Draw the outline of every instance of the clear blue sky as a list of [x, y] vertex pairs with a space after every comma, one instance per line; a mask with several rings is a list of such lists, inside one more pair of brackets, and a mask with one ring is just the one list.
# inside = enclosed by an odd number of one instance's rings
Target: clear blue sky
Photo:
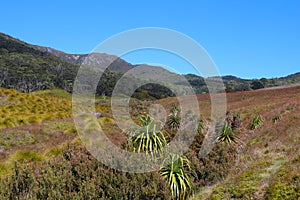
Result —
[[[246, 78], [277, 77], [286, 75], [300, 71], [300, 1], [253, 0], [224, 1], [194, 0], [187, 1], [163, 0], [140, 1], [132, 0], [124, 1], [120, 0], [68, 1], [60, 0], [42, 1], [36, 0], [22, 1], [22, 0], [1, 1], [0, 24], [0, 31], [8, 34], [30, 43], [52, 47], [70, 53], [88, 53], [98, 44], [109, 37], [120, 32], [130, 29], [142, 27], [162, 27], [176, 30], [193, 38], [206, 49], [217, 65], [222, 75], [230, 74]], [[128, 61], [134, 63], [163, 63], [171, 66], [180, 73], [187, 73], [191, 70], [183, 64], [174, 62], [151, 60], [151, 52], [145, 52], [140, 55], [127, 56]]]

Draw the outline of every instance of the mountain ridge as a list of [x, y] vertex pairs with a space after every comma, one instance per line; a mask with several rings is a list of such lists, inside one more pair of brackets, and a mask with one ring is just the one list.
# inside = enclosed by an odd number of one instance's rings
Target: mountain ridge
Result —
[[[185, 74], [183, 75], [175, 74], [160, 66], [150, 66], [145, 64], [135, 65], [128, 62], [114, 55], [110, 55], [105, 53], [77, 54], [69, 54], [59, 50], [49, 47], [45, 47], [36, 45], [32, 45], [3, 33], [0, 33], [0, 50], [1, 54], [0, 61], [0, 86], [9, 88], [13, 88], [23, 92], [30, 92], [36, 90], [41, 90], [56, 87], [64, 89], [68, 91], [72, 91], [72, 86], [79, 68], [81, 64], [95, 64], [98, 66], [105, 66], [109, 65], [105, 80], [113, 83], [100, 83], [106, 86], [100, 86], [104, 93], [111, 94], [113, 87], [122, 75], [130, 70], [139, 66], [147, 66], [149, 71], [153, 69], [152, 74], [164, 74], [167, 76], [159, 76], [167, 82], [171, 82], [175, 87], [183, 87], [183, 91], [185, 85], [184, 81], [174, 82], [174, 78], [184, 77], [194, 89], [196, 93], [209, 93], [205, 83], [208, 81], [214, 81], [215, 78], [222, 78], [224, 84], [227, 92], [250, 90], [292, 84], [296, 84], [300, 82], [300, 72], [288, 75], [284, 77], [267, 79], [266, 78], [256, 79], [245, 79], [230, 75], [215, 77], [210, 77], [206, 78], [193, 74]], [[26, 89], [22, 88], [25, 83]], [[160, 88], [157, 90], [165, 91]]]

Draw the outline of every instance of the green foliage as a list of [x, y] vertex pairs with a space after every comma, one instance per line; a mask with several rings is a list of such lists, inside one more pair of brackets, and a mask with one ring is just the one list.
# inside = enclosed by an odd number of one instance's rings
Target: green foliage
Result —
[[85, 149], [75, 144], [70, 146], [66, 146], [63, 150], [64, 155], [68, 155], [68, 157], [60, 155], [36, 165], [35, 163], [23, 164], [16, 163], [12, 168], [11, 173], [5, 177], [0, 179], [0, 199], [88, 199], [131, 199], [135, 200], [142, 199], [170, 199], [171, 195], [165, 182], [160, 176], [159, 172], [146, 173], [140, 174], [126, 173], [111, 169], [103, 165], [92, 157]]
[[264, 84], [259, 80], [253, 80], [251, 83], [251, 87], [250, 85], [251, 89], [253, 89], [254, 90], [264, 88]]
[[188, 175], [186, 171], [191, 170], [190, 165], [190, 163], [188, 159], [184, 157], [180, 157], [179, 155], [175, 154], [171, 154], [169, 160], [167, 161], [171, 163], [160, 170], [161, 175], [166, 179], [172, 193], [172, 196], [176, 198], [177, 199], [186, 199], [188, 195], [192, 188], [192, 184]]
[[145, 115], [140, 118], [142, 125], [138, 130], [129, 130], [128, 133], [130, 137], [130, 141], [134, 151], [140, 152], [151, 153], [149, 154], [155, 153], [159, 153], [164, 147], [167, 143], [167, 142], [163, 133], [157, 125], [150, 117], [149, 115]]
[[201, 118], [200, 118], [198, 123], [197, 132], [199, 134], [203, 134], [205, 129], [206, 129], [206, 125], [203, 119]]
[[223, 126], [220, 134], [217, 139], [218, 142], [224, 142], [229, 144], [233, 142], [233, 143], [237, 143], [237, 139], [233, 132], [232, 128], [231, 127], [230, 122], [229, 124], [226, 120]]
[[9, 168], [8, 164], [0, 162], [0, 178], [4, 177], [5, 176], [9, 173], [10, 169], [10, 166]]
[[[292, 184], [286, 183], [277, 182], [277, 183], [271, 185], [271, 186], [268, 191], [267, 195], [267, 199], [278, 200], [284, 199], [285, 200], [290, 200], [299, 199], [300, 197], [300, 193], [299, 195], [300, 189], [299, 191], [299, 186]], [[299, 181], [298, 184], [299, 185]]]
[[178, 114], [176, 113], [180, 112], [180, 109], [178, 105], [177, 104], [173, 104], [171, 109], [171, 113]]
[[180, 111], [179, 107], [175, 104], [173, 104], [170, 110], [171, 114], [169, 116], [167, 123], [170, 129], [173, 130], [178, 130], [180, 127], [181, 123], [181, 119], [178, 113], [180, 112]]
[[0, 147], [6, 150], [7, 150], [15, 146], [20, 145], [27, 144], [31, 144], [35, 142], [36, 140], [34, 136], [30, 133], [28, 131], [18, 130], [11, 130], [13, 131], [7, 130], [0, 130]]
[[275, 123], [281, 119], [281, 116], [279, 115], [275, 115], [272, 119], [273, 122]]
[[30, 150], [18, 150], [10, 156], [10, 161], [13, 162], [27, 163], [30, 162], [39, 162], [43, 160], [43, 156], [38, 153], [38, 152]]
[[167, 122], [170, 129], [172, 130], [176, 130], [180, 128], [180, 124], [181, 124], [180, 122], [181, 120], [178, 114], [176, 113], [171, 113], [169, 116], [168, 122]]
[[[1, 115], [0, 122], [0, 128], [8, 128], [12, 127], [25, 125], [30, 124], [39, 124], [44, 121], [49, 120], [66, 118], [71, 116], [71, 102], [64, 98], [49, 96], [43, 96], [41, 97], [37, 94], [29, 94], [21, 93], [11, 89], [0, 88], [0, 115]], [[6, 103], [1, 105], [1, 101]]]
[[266, 193], [265, 199], [269, 199], [276, 200], [282, 199], [289, 200], [299, 199], [300, 197], [300, 156], [298, 155], [292, 160], [281, 167], [278, 171], [272, 178], [271, 182]]
[[255, 116], [249, 126], [251, 130], [253, 130], [259, 128], [263, 123], [263, 117], [262, 119], [261, 115], [256, 115], [258, 116]]
[[48, 150], [45, 154], [46, 157], [57, 157], [61, 155], [62, 155], [63, 149], [63, 147], [57, 146], [59, 147], [50, 148], [52, 149]]
[[[49, 50], [43, 47], [34, 46], [18, 40], [4, 34], [0, 34], [0, 87], [13, 88], [23, 92], [30, 92], [38, 90], [47, 90], [55, 88], [59, 88], [69, 92], [73, 90], [74, 81], [81, 62], [85, 59], [86, 55], [80, 55], [78, 60], [74, 60], [70, 55], [52, 49], [53, 54], [46, 52]], [[286, 77], [269, 79], [251, 80], [243, 79], [232, 76], [223, 76], [222, 78], [227, 91], [241, 91], [260, 88], [297, 83], [300, 81], [300, 72]], [[120, 59], [117, 59], [108, 66], [108, 70], [104, 71], [96, 90], [96, 95], [102, 95], [111, 96], [113, 90], [115, 85], [122, 75], [128, 70], [134, 67], [134, 66]], [[150, 83], [139, 87], [133, 95], [134, 98], [143, 99], [150, 98], [157, 99], [176, 95], [169, 89], [159, 84], [154, 84]], [[205, 78], [192, 74], [183, 75], [197, 94], [209, 93], [206, 83], [213, 80], [209, 78]], [[168, 74], [170, 80], [165, 81], [171, 83], [172, 87], [178, 91], [184, 92], [187, 86], [186, 82], [173, 82], [179, 77], [158, 68], [156, 73], [164, 73]], [[133, 77], [128, 77], [127, 84], [122, 91], [126, 92], [128, 88], [136, 89], [138, 80]], [[95, 75], [97, 71], [91, 70], [86, 74], [89, 76]], [[89, 88], [91, 87], [90, 78], [86, 83], [81, 83]], [[101, 55], [105, 57], [110, 55]], [[64, 94], [64, 96], [69, 96]]]

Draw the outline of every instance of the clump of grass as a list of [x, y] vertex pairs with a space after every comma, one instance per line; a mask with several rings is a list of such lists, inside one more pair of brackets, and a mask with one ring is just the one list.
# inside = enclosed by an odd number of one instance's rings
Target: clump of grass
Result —
[[10, 156], [9, 160], [12, 162], [28, 163], [33, 162], [39, 162], [43, 160], [43, 156], [37, 152], [32, 150], [18, 150]]
[[219, 143], [220, 142], [224, 142], [229, 144], [233, 142], [233, 143], [237, 143], [237, 139], [233, 132], [232, 128], [231, 127], [230, 122], [229, 124], [226, 120], [222, 128], [222, 130], [220, 136], [219, 135], [217, 139]]
[[98, 132], [101, 131], [101, 128], [98, 122], [89, 122], [84, 128], [84, 133], [89, 134], [93, 134]]
[[58, 147], [55, 147], [49, 150], [45, 153], [45, 157], [57, 157], [61, 155], [62, 155], [63, 149], [64, 148], [60, 146], [56, 146]]
[[17, 125], [17, 123], [15, 119], [10, 117], [6, 118], [5, 117], [2, 121], [1, 126], [3, 128], [7, 128], [12, 127]]
[[96, 117], [91, 114], [85, 113], [81, 114], [80, 114], [75, 117], [77, 118], [84, 122], [85, 123], [91, 122], [92, 121], [96, 121]]
[[28, 118], [28, 123], [33, 124], [39, 124], [43, 121], [42, 120], [40, 117], [36, 116], [31, 116], [29, 117]]
[[20, 125], [24, 125], [29, 124], [29, 123], [25, 117], [23, 117], [25, 118], [21, 117], [17, 119], [17, 125], [19, 126]]
[[101, 125], [110, 125], [115, 123], [114, 119], [106, 117], [103, 117], [97, 120], [99, 121]]
[[199, 134], [203, 134], [206, 128], [206, 125], [203, 119], [201, 118], [200, 118], [198, 123], [197, 132]]
[[64, 132], [68, 134], [77, 134], [77, 129], [75, 128], [68, 128], [70, 129], [66, 129]]
[[272, 119], [273, 123], [275, 123], [281, 119], [281, 116], [279, 115], [275, 115]]
[[56, 118], [55, 114], [46, 114], [42, 115], [42, 117], [43, 121], [52, 120], [56, 119]]
[[4, 163], [0, 163], [0, 177], [3, 177], [7, 175], [10, 171], [10, 166], [9, 168], [8, 164]]
[[35, 123], [41, 123], [42, 121], [67, 118], [71, 116], [71, 101], [65, 98], [54, 96], [45, 96], [37, 94], [26, 94], [18, 92], [14, 90], [8, 89], [1, 89], [0, 92], [2, 93], [1, 97], [5, 102], [4, 106], [0, 106], [0, 113], [1, 117], [0, 128], [8, 128], [23, 125]]
[[253, 130], [259, 128], [263, 123], [263, 119], [261, 115], [256, 115], [258, 116], [255, 116], [249, 126], [251, 130]]

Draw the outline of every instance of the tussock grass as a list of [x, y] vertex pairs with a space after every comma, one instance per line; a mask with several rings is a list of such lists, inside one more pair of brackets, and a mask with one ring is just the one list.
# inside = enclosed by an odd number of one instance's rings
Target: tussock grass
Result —
[[50, 149], [45, 152], [44, 157], [48, 158], [52, 157], [56, 157], [62, 155], [63, 150], [64, 146], [62, 145], [55, 147]]
[[7, 163], [1, 162], [0, 163], [0, 178], [5, 177], [8, 173], [9, 175], [9, 173], [11, 169], [11, 168]]
[[28, 118], [28, 123], [31, 124], [40, 124], [42, 121], [43, 120], [39, 117], [35, 116], [31, 116], [29, 117]]
[[5, 95], [5, 104], [0, 104], [0, 115], [2, 116], [0, 122], [0, 128], [8, 128], [18, 126], [22, 126], [28, 124], [38, 124], [42, 122], [47, 120], [62, 119], [70, 117], [72, 113], [71, 110], [71, 101], [68, 99], [53, 95], [46, 95], [38, 93], [28, 94], [21, 93], [11, 89], [6, 89], [0, 88], [0, 92], [1, 96]]
[[115, 124], [115, 120], [111, 118], [107, 117], [103, 117], [99, 119], [98, 120], [102, 126]]
[[18, 150], [11, 155], [10, 156], [9, 160], [11, 163], [16, 162], [25, 163], [36, 162], [40, 162], [44, 159], [43, 155], [38, 153], [38, 152], [31, 150]]
[[75, 128], [68, 128], [70, 129], [66, 129], [64, 132], [68, 134], [77, 134], [77, 129]]
[[101, 131], [101, 128], [98, 122], [90, 122], [84, 127], [84, 131], [82, 131], [86, 134], [93, 134], [97, 133]]

